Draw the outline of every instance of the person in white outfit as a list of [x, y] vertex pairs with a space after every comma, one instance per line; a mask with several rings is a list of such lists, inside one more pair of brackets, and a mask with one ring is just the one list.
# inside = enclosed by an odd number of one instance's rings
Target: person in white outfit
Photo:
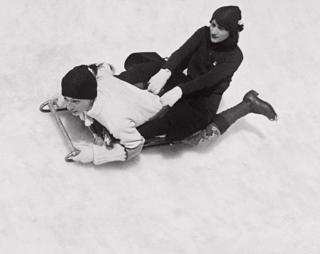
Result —
[[90, 126], [95, 120], [105, 127], [109, 132], [117, 141], [110, 148], [103, 145], [79, 143], [74, 146], [81, 151], [78, 155], [72, 158], [75, 161], [86, 163], [92, 162], [97, 165], [108, 162], [115, 161], [124, 161], [132, 158], [139, 154], [142, 149], [145, 140], [136, 128], [146, 122], [154, 118], [162, 110], [162, 105], [159, 96], [151, 93], [146, 90], [142, 90], [113, 76], [113, 71], [110, 65], [104, 63], [99, 65], [82, 65], [75, 67], [64, 76], [61, 82], [63, 101], [60, 100], [59, 106], [66, 106], [69, 111], [74, 115], [78, 116], [85, 121], [85, 126]]

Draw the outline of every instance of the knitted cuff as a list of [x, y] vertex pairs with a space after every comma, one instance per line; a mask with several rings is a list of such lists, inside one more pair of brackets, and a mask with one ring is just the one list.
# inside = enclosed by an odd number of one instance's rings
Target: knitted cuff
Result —
[[99, 165], [104, 163], [116, 161], [125, 161], [126, 159], [126, 153], [125, 148], [121, 145], [117, 143], [113, 145], [113, 148], [109, 149], [108, 149], [104, 146], [93, 145], [93, 150], [94, 158], [93, 162], [95, 165]]

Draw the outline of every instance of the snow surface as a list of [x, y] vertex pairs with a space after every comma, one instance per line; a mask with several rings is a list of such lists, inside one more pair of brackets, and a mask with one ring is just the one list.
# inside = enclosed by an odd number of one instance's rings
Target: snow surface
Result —
[[[320, 138], [319, 64], [320, 54], [319, 45], [320, 9], [318, 0], [220, 1], [162, 0], [158, 1], [138, 0], [53, 1], [1, 0], [0, 17], [0, 76], [1, 82], [0, 105], [1, 160], [0, 189], [0, 253], [8, 254], [17, 253], [47, 254], [68, 253], [120, 253], [162, 253], [183, 254], [196, 253], [249, 254], [290, 253], [305, 254], [320, 253], [320, 160], [319, 156]], [[215, 143], [194, 148], [168, 147], [146, 150], [137, 158], [129, 162], [108, 164], [97, 167], [64, 162], [68, 149], [52, 117], [39, 111], [39, 104], [59, 92], [61, 77], [72, 67], [79, 64], [106, 61], [114, 64], [119, 73], [122, 69], [123, 61], [129, 53], [137, 51], [157, 51], [165, 57], [176, 49], [199, 27], [207, 24], [212, 13], [218, 6], [236, 4], [241, 7], [245, 29], [241, 34], [240, 42], [245, 58], [222, 102], [221, 110], [228, 108], [241, 100], [244, 93], [253, 88], [260, 92], [261, 97], [272, 102], [279, 115], [279, 122], [271, 122], [262, 116], [251, 115], [239, 121]], [[88, 134], [78, 121], [74, 121], [67, 114], [61, 114], [74, 140], [89, 139]]]

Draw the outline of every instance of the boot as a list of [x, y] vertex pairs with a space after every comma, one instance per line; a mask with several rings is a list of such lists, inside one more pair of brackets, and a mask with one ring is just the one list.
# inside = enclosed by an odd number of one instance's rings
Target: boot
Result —
[[267, 117], [269, 120], [273, 121], [277, 120], [277, 115], [275, 111], [271, 105], [269, 103], [258, 98], [258, 94], [256, 91], [252, 90], [250, 90], [250, 91], [246, 93], [243, 99], [243, 101], [249, 103], [250, 105], [250, 112], [263, 115]]
[[235, 122], [239, 119], [250, 113], [254, 113], [264, 115], [269, 119], [273, 121], [277, 119], [277, 115], [274, 109], [269, 103], [264, 101], [257, 97], [258, 93], [252, 89], [251, 91], [247, 92], [244, 97], [242, 101], [238, 104], [214, 116], [212, 120], [217, 125], [220, 132], [222, 134]]

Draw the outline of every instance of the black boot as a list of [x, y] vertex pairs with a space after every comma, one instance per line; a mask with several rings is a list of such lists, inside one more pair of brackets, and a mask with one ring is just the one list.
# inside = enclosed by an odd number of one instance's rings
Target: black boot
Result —
[[269, 120], [277, 120], [277, 115], [274, 109], [269, 103], [264, 101], [257, 97], [258, 93], [252, 89], [251, 91], [247, 92], [241, 102], [235, 106], [228, 109], [214, 116], [212, 120], [217, 125], [219, 129], [221, 134], [225, 132], [234, 122], [246, 115], [250, 113], [254, 113], [259, 114], [266, 116]]
[[277, 120], [277, 115], [275, 111], [271, 105], [269, 103], [258, 98], [258, 94], [256, 91], [252, 90], [248, 92], [247, 92], [242, 100], [248, 103], [250, 103], [250, 112], [263, 115], [267, 117], [268, 119], [273, 121]]

